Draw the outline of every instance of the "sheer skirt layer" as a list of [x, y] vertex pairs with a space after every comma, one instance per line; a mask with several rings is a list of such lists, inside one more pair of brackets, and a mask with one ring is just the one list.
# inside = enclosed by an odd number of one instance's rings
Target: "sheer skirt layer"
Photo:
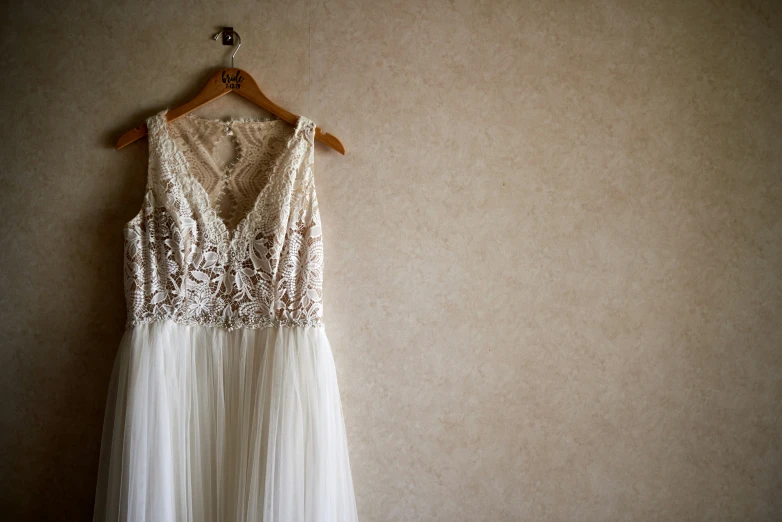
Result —
[[357, 520], [345, 429], [331, 348], [324, 329], [307, 327], [274, 327], [231, 330], [195, 325], [183, 325], [167, 320], [136, 325], [125, 332], [113, 368], [104, 423], [94, 521], [212, 522], [217, 521], [331, 521], [348, 522]]

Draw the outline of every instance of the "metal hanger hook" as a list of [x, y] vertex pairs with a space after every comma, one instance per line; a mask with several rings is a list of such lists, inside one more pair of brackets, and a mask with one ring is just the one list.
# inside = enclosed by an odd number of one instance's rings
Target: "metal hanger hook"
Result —
[[[234, 68], [234, 58], [238, 51], [241, 44], [241, 39], [239, 35], [236, 31], [232, 30], [231, 29], [231, 33], [236, 36], [237, 42], [238, 42], [234, 51], [231, 56], [231, 67]], [[223, 35], [224, 30], [219, 31], [212, 39], [217, 40]], [[231, 35], [227, 35], [228, 40], [232, 40]]]

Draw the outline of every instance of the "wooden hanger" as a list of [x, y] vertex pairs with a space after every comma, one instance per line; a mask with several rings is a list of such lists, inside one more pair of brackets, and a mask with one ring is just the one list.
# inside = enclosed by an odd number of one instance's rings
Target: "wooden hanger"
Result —
[[[207, 82], [201, 91], [191, 100], [166, 112], [167, 121], [172, 121], [188, 113], [229, 93], [233, 92], [255, 103], [278, 117], [295, 126], [299, 117], [276, 104], [266, 97], [250, 74], [241, 69], [233, 67], [233, 59], [241, 43], [239, 35], [231, 27], [227, 27], [215, 35], [215, 40], [222, 34], [224, 44], [233, 46], [233, 34], [240, 40], [232, 56], [232, 67], [218, 70]], [[117, 151], [148, 134], [148, 129], [145, 123], [124, 133], [119, 139], [116, 145]], [[341, 142], [331, 134], [325, 133], [316, 127], [315, 138], [344, 155], [345, 149]]]

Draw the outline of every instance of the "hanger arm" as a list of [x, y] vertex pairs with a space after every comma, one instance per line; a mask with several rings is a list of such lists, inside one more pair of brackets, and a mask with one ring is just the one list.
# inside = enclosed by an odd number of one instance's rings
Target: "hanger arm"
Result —
[[[191, 100], [167, 112], [167, 121], [171, 121], [184, 115], [220, 97], [233, 92], [251, 101], [292, 125], [296, 124], [298, 116], [277, 105], [264, 95], [257, 83], [250, 74], [240, 68], [224, 68], [217, 71], [206, 83], [200, 92]], [[148, 130], [145, 122], [143, 124], [127, 131], [119, 139], [116, 144], [116, 150], [120, 149], [147, 135]], [[345, 149], [341, 142], [335, 136], [324, 132], [316, 126], [314, 138], [344, 155]]]

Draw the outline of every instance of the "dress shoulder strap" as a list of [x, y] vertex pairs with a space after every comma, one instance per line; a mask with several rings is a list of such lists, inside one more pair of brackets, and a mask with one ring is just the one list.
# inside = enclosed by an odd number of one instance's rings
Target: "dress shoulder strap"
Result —
[[172, 155], [174, 151], [172, 144], [166, 144], [169, 138], [165, 128], [162, 126], [166, 124], [165, 117], [165, 109], [147, 118], [146, 122], [148, 131], [147, 135], [148, 139], [148, 161], [147, 190], [152, 191], [153, 195], [161, 195], [159, 189], [165, 189], [165, 178], [164, 174], [170, 174], [166, 167], [170, 159], [165, 156]]
[[161, 183], [161, 177], [160, 173], [162, 164], [165, 163], [161, 158], [163, 154], [162, 146], [163, 140], [160, 136], [164, 130], [161, 125], [164, 110], [148, 117], [145, 121], [147, 128], [148, 162], [148, 167], [146, 173], [146, 178], [142, 204], [134, 217], [124, 224], [124, 228], [138, 225], [145, 215], [151, 213], [159, 200], [161, 195], [161, 185], [165, 187], [165, 183]]
[[177, 215], [190, 216], [191, 212], [186, 191], [193, 190], [187, 186], [183, 186], [177, 172], [181, 167], [182, 158], [177, 154], [177, 147], [168, 125], [166, 113], [170, 110], [166, 108], [147, 118], [149, 157], [149, 163], [147, 179], [147, 189], [149, 193], [159, 206], [164, 206]]

